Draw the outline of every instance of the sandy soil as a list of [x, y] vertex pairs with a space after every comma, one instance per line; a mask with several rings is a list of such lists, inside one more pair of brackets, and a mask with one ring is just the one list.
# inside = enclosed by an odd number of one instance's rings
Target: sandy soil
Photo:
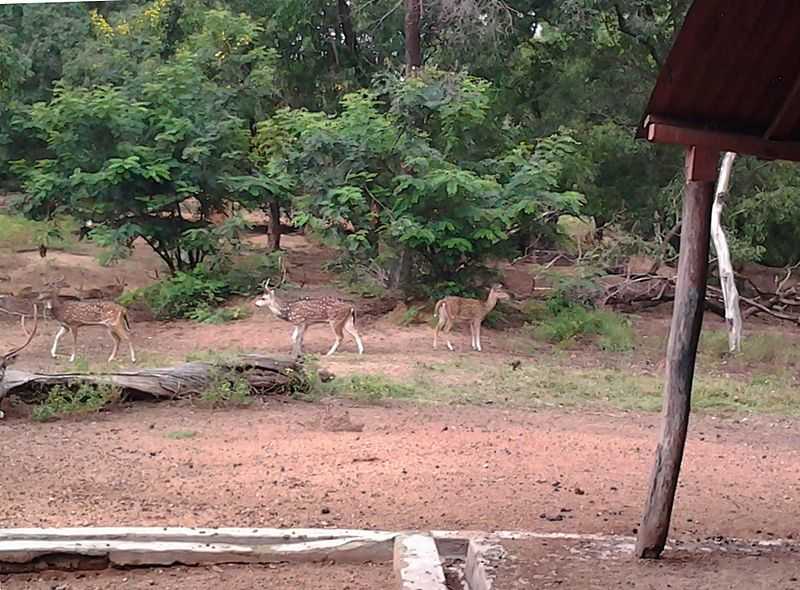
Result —
[[735, 554], [716, 551], [707, 553], [681, 550], [667, 552], [661, 561], [645, 561], [632, 559], [628, 551], [607, 553], [595, 543], [547, 540], [543, 541], [518, 541], [502, 543], [508, 554], [498, 567], [495, 585], [505, 590], [567, 588], [585, 590], [606, 590], [610, 588], [623, 588], [635, 590], [736, 590], [793, 590], [800, 586], [800, 576], [797, 565], [798, 552], [788, 550], [762, 550], [750, 555]]
[[[330, 432], [321, 427], [323, 410], [318, 405], [272, 401], [242, 410], [212, 411], [177, 405], [133, 407], [88, 418], [38, 424], [20, 418], [0, 421], [0, 461], [5, 475], [0, 493], [0, 526], [180, 525], [185, 526], [320, 526], [386, 529], [509, 529], [630, 534], [637, 526], [657, 433], [657, 416], [538, 412], [467, 407], [443, 409], [406, 407], [349, 408], [352, 421], [364, 425], [363, 432]], [[697, 417], [693, 425], [673, 522], [675, 535], [688, 539], [719, 535], [749, 538], [797, 536], [800, 519], [800, 454], [795, 422], [736, 421]]]
[[191, 568], [179, 567], [164, 569], [140, 569], [120, 571], [110, 570], [72, 574], [49, 572], [39, 574], [8, 576], [0, 576], [0, 590], [141, 590], [153, 588], [168, 590], [251, 590], [255, 588], [268, 588], [272, 590], [296, 590], [310, 588], [317, 590], [387, 590], [394, 587], [392, 564], [369, 564], [354, 566], [319, 564], [282, 564], [270, 566], [215, 566], [208, 568]]

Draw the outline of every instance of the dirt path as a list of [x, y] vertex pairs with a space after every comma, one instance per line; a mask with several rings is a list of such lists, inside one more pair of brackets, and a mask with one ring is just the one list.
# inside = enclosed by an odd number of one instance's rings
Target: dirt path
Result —
[[[350, 409], [352, 421], [364, 424], [364, 432], [330, 432], [320, 428], [320, 406], [274, 401], [244, 410], [214, 412], [182, 406], [138, 406], [78, 421], [37, 424], [22, 419], [0, 422], [0, 460], [4, 474], [0, 497], [0, 526], [164, 525], [201, 526], [318, 526], [405, 529], [517, 529], [630, 534], [637, 525], [656, 435], [657, 416], [543, 413], [465, 407], [448, 409], [399, 407]], [[787, 537], [799, 534], [800, 455], [795, 423], [760, 420], [741, 422], [696, 418], [693, 427], [673, 522], [675, 535], [686, 539], [710, 536]]]

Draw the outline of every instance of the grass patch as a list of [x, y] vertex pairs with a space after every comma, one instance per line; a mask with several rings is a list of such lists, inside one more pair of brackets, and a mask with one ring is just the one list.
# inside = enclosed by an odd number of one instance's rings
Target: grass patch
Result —
[[734, 354], [729, 353], [728, 334], [726, 330], [703, 331], [698, 351], [715, 359], [732, 359], [749, 366], [765, 365], [772, 367], [780, 367], [793, 366], [797, 357], [797, 343], [787, 335], [768, 333], [758, 333], [750, 335], [745, 335], [742, 341], [742, 350]]
[[84, 415], [98, 412], [113, 402], [119, 400], [119, 392], [110, 385], [83, 384], [74, 388], [59, 385], [51, 388], [45, 401], [33, 408], [32, 418], [37, 421], [50, 421], [73, 415]]
[[[350, 375], [322, 385], [322, 393], [371, 403], [387, 400], [412, 400], [417, 403], [491, 405], [531, 408], [590, 408], [645, 412], [659, 412], [662, 406], [663, 377], [626, 370], [600, 368], [569, 369], [557, 364], [525, 361], [515, 370], [510, 364], [496, 367], [483, 365], [478, 373], [471, 362], [453, 361], [418, 363], [414, 374], [403, 380], [393, 380], [380, 375]], [[701, 375], [696, 381], [693, 394], [693, 407], [696, 411], [720, 413], [752, 413], [795, 416], [800, 415], [800, 402], [795, 395], [796, 385], [788, 376], [761, 375], [743, 380]]]
[[42, 244], [50, 248], [59, 249], [67, 251], [76, 250], [79, 243], [76, 236], [78, 225], [76, 221], [68, 217], [62, 217], [50, 222], [42, 222], [30, 220], [14, 215], [0, 214], [0, 248], [18, 250], [35, 248]]
[[251, 311], [246, 308], [240, 306], [227, 308], [212, 308], [204, 306], [196, 309], [189, 313], [189, 318], [200, 323], [215, 325], [245, 319], [251, 315]]
[[198, 434], [196, 431], [182, 430], [174, 431], [167, 433], [166, 437], [172, 440], [182, 440], [194, 438]]
[[328, 383], [321, 383], [322, 394], [346, 398], [361, 402], [376, 403], [384, 400], [411, 399], [417, 399], [421, 397], [421, 391], [418, 385], [399, 382], [380, 375], [368, 374], [357, 374], [334, 379]]

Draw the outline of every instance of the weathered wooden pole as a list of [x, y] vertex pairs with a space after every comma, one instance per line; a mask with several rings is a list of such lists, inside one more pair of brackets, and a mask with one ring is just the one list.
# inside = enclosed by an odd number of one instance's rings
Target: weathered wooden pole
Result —
[[660, 557], [666, 543], [687, 433], [691, 404], [691, 393], [698, 343], [702, 324], [707, 277], [711, 213], [719, 152], [705, 148], [689, 147], [686, 156], [686, 184], [684, 192], [678, 275], [667, 355], [661, 432], [647, 498], [635, 550], [637, 557], [654, 559]]

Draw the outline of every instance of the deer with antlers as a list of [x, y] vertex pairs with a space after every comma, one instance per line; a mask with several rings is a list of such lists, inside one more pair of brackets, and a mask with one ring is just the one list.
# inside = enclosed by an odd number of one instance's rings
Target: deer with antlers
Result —
[[51, 350], [51, 356], [55, 359], [59, 342], [62, 336], [68, 332], [72, 335], [72, 351], [69, 362], [74, 362], [77, 349], [77, 333], [79, 328], [87, 326], [104, 326], [113, 340], [113, 349], [107, 361], [112, 362], [116, 357], [120, 342], [125, 339], [129, 346], [131, 362], [136, 363], [136, 358], [134, 348], [130, 336], [130, 325], [127, 314], [127, 309], [121, 305], [110, 301], [65, 301], [60, 298], [57, 289], [63, 282], [48, 284], [49, 290], [39, 297], [52, 317], [59, 323], [60, 327], [55, 337]]
[[[24, 330], [27, 337], [23, 344], [12, 349], [8, 352], [0, 356], [0, 384], [5, 377], [7, 367], [11, 364], [18, 354], [30, 344], [36, 334], [38, 326], [38, 308], [34, 303], [32, 312], [33, 322], [33, 326], [30, 332]], [[4, 418], [4, 412], [0, 409], [0, 419]]]
[[292, 335], [293, 353], [296, 357], [302, 355], [302, 350], [304, 335], [307, 327], [311, 325], [328, 323], [335, 334], [335, 342], [325, 356], [331, 356], [338, 348], [344, 337], [344, 331], [353, 336], [356, 342], [359, 354], [363, 354], [364, 349], [363, 342], [355, 326], [356, 318], [356, 311], [353, 305], [333, 297], [307, 298], [292, 302], [283, 301], [277, 296], [275, 288], [270, 288], [268, 279], [264, 284], [264, 293], [254, 301], [257, 307], [266, 307], [277, 317], [293, 324], [294, 328]]
[[27, 347], [33, 339], [37, 331], [38, 325], [38, 309], [36, 305], [33, 305], [32, 318], [33, 316], [33, 326], [30, 332], [25, 331], [27, 337], [25, 342], [21, 345], [0, 356], [0, 382], [4, 378], [5, 372], [7, 367], [23, 349]]
[[448, 348], [454, 350], [449, 338], [449, 334], [455, 322], [469, 322], [471, 335], [471, 345], [473, 350], [482, 351], [480, 336], [481, 325], [486, 317], [495, 307], [498, 301], [510, 299], [510, 295], [506, 292], [501, 284], [494, 284], [491, 288], [487, 298], [485, 301], [453, 296], [446, 297], [438, 301], [434, 309], [434, 317], [438, 319], [434, 335], [433, 348], [437, 350], [439, 332], [444, 331]]
[[[0, 312], [7, 315], [20, 318], [21, 327], [27, 338], [29, 332], [25, 323], [27, 318], [32, 317], [31, 302], [25, 298], [7, 295], [0, 295]], [[36, 307], [34, 303], [33, 307]]]

